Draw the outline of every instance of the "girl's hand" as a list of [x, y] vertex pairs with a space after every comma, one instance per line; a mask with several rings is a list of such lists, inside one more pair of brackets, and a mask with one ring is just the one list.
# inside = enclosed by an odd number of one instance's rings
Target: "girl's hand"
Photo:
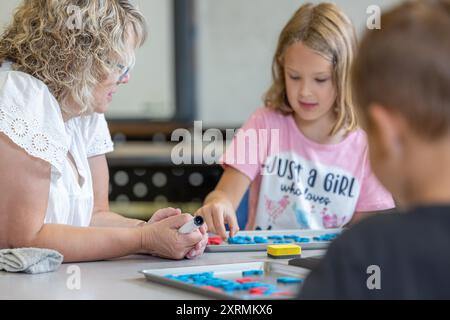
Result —
[[228, 224], [230, 231], [230, 237], [233, 237], [240, 229], [237, 220], [236, 214], [231, 203], [227, 199], [221, 198], [223, 199], [212, 201], [206, 204], [196, 212], [196, 215], [202, 216], [205, 220], [209, 231], [218, 235], [223, 239], [227, 239], [225, 224]]

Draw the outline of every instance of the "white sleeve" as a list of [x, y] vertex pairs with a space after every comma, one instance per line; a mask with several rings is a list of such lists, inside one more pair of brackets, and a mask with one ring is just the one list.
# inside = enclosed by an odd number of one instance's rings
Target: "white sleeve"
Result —
[[22, 148], [30, 155], [34, 157], [39, 158], [50, 163], [53, 171], [60, 175], [62, 171], [62, 166], [67, 156], [68, 148], [68, 141], [60, 108], [58, 103], [45, 84], [37, 79], [25, 73], [14, 71], [0, 72], [0, 132], [4, 134], [14, 143]]
[[87, 157], [89, 158], [108, 153], [113, 151], [114, 147], [106, 120], [103, 114], [94, 113], [91, 115], [81, 117], [81, 121], [82, 129], [84, 133], [84, 137], [86, 145]]

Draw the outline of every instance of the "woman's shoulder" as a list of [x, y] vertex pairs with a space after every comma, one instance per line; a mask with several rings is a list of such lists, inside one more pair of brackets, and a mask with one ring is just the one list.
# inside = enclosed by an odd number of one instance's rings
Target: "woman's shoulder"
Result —
[[57, 101], [44, 82], [26, 73], [8, 68], [3, 65], [0, 69], [0, 108], [7, 112], [9, 108], [13, 112], [24, 113], [40, 117], [44, 115], [53, 117], [58, 123], [63, 124], [63, 120], [61, 110]]
[[2, 89], [2, 93], [9, 93], [19, 95], [33, 96], [30, 94], [41, 91], [49, 92], [47, 85], [40, 80], [31, 75], [24, 72], [18, 71], [12, 69], [12, 64], [4, 62], [0, 68], [0, 88]]
[[9, 104], [14, 104], [16, 107], [23, 108], [31, 107], [28, 112], [40, 112], [45, 111], [54, 113], [62, 119], [61, 109], [60, 109], [59, 104], [45, 83], [31, 75], [24, 72], [18, 71], [2, 66], [0, 69], [0, 103]]
[[18, 71], [6, 70], [3, 67], [0, 71], [0, 132], [6, 135], [10, 140], [23, 149], [32, 156], [48, 161], [60, 172], [61, 166], [68, 148], [68, 142], [65, 129], [64, 121], [58, 103], [43, 82], [25, 73]]

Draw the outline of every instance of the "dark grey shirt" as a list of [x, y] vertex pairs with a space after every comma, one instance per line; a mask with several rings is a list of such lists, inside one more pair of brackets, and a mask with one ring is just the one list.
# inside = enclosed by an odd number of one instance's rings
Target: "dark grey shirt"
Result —
[[450, 206], [423, 206], [404, 213], [382, 214], [369, 218], [342, 234], [336, 241], [332, 243], [324, 259], [305, 281], [298, 296], [302, 299], [450, 299]]

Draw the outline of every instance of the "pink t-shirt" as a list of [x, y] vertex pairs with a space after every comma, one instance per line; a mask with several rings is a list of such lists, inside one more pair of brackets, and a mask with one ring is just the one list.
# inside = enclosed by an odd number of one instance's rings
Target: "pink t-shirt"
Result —
[[351, 133], [342, 141], [336, 144], [320, 144], [307, 139], [298, 128], [293, 117], [267, 108], [259, 108], [238, 132], [222, 158], [222, 163], [226, 166], [231, 166], [248, 176], [252, 182], [250, 190], [248, 223], [245, 229], [316, 229], [339, 228], [349, 222], [355, 212], [367, 212], [391, 209], [395, 206], [392, 196], [384, 188], [371, 171], [369, 163], [367, 138], [365, 132], [360, 129]]

